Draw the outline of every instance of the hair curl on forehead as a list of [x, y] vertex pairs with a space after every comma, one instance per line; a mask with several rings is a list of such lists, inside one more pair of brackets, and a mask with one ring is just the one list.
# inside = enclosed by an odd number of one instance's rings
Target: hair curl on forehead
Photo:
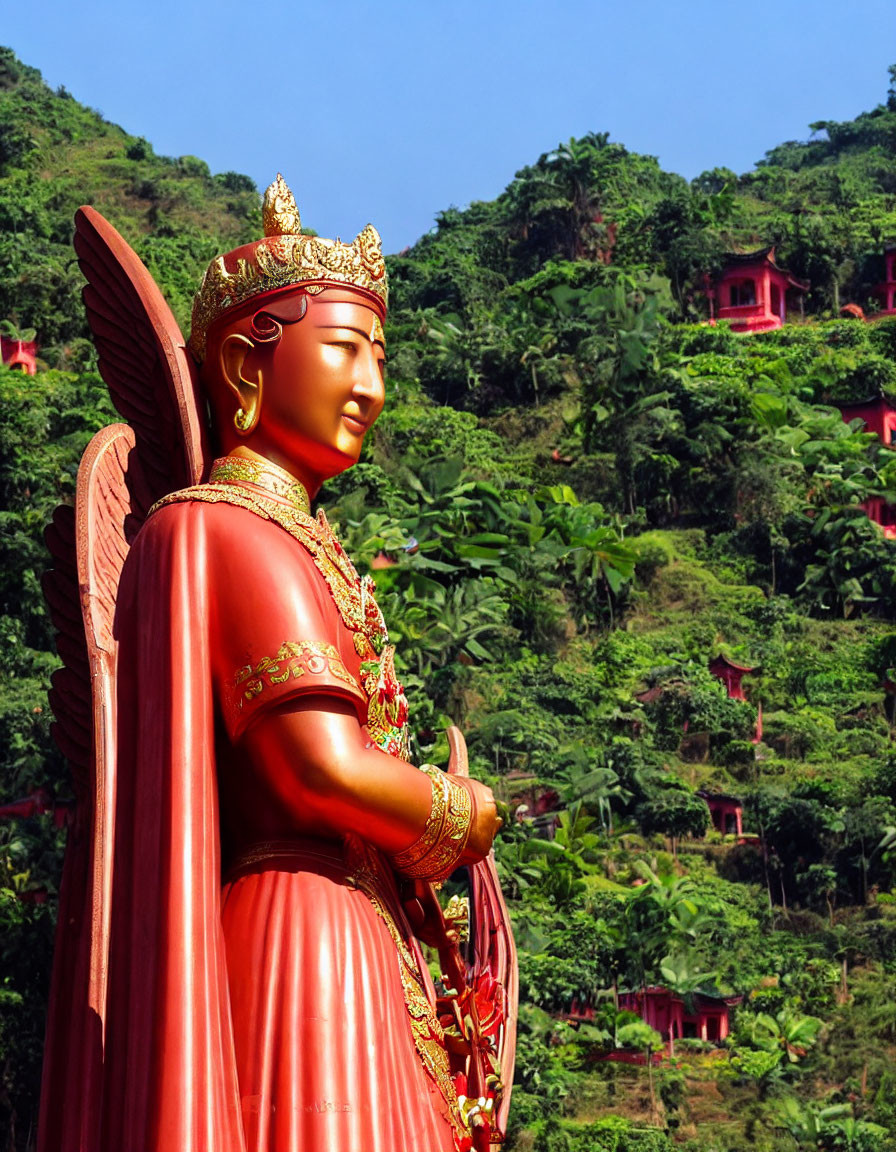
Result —
[[276, 342], [282, 334], [283, 324], [294, 324], [305, 316], [308, 306], [308, 297], [306, 293], [288, 295], [279, 300], [275, 299], [267, 306], [253, 313], [249, 333], [253, 341], [264, 344]]
[[208, 364], [226, 335], [237, 332], [248, 337], [255, 345], [274, 345], [281, 337], [284, 325], [296, 323], [306, 315], [309, 299], [307, 293], [293, 291], [268, 299], [262, 307], [250, 307], [234, 308], [224, 315], [209, 329], [206, 352], [201, 364]]

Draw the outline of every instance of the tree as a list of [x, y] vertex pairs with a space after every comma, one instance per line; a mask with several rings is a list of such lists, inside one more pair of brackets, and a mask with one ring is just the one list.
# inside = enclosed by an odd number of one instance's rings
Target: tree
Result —
[[703, 836], [710, 822], [710, 814], [706, 801], [683, 787], [667, 787], [657, 791], [636, 809], [636, 817], [644, 833], [648, 835], [658, 831], [669, 837], [674, 842], [684, 836]]

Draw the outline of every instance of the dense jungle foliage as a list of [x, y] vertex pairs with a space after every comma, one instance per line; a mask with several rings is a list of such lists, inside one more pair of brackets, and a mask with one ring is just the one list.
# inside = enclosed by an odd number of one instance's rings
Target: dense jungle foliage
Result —
[[[598, 133], [559, 146], [520, 171], [497, 201], [442, 211], [432, 232], [390, 262], [388, 405], [358, 464], [322, 496], [360, 568], [372, 565], [412, 702], [419, 757], [445, 761], [447, 722], [466, 729], [473, 768], [507, 806], [497, 857], [520, 944], [522, 1007], [511, 1149], [550, 1152], [896, 1150], [896, 748], [894, 738], [896, 549], [860, 506], [873, 496], [896, 504], [896, 454], [837, 410], [837, 402], [896, 393], [896, 320], [840, 320], [843, 302], [869, 303], [887, 241], [896, 239], [896, 68], [885, 103], [849, 122], [812, 124], [810, 141], [780, 144], [743, 177], [719, 168], [688, 182]], [[79, 453], [113, 413], [93, 364], [70, 239], [74, 207], [94, 202], [139, 251], [185, 325], [190, 296], [209, 257], [259, 234], [258, 192], [234, 172], [213, 176], [198, 158], [165, 159], [0, 49], [0, 319], [38, 329], [43, 369], [33, 378], [0, 368], [0, 804], [44, 790], [61, 806], [70, 795], [67, 768], [50, 740], [46, 687], [56, 659], [38, 580], [47, 560], [41, 534], [55, 504], [72, 499]], [[33, 1148], [43, 1019], [64, 828], [48, 814], [0, 823], [0, 1142], [12, 1152]], [[703, 288], [728, 251], [774, 244], [779, 263], [811, 282], [806, 320], [751, 338], [706, 323]], [[726, 1044], [664, 1037], [619, 1006], [618, 992], [662, 984], [689, 1002], [699, 992], [739, 997]], [[712, 830], [705, 794], [732, 794], [744, 801], [744, 838]], [[755, 669], [745, 680], [749, 703], [730, 699], [707, 665], [718, 653]], [[638, 1066], [602, 1060], [613, 1049], [651, 1055], [666, 1045], [663, 1060]]]

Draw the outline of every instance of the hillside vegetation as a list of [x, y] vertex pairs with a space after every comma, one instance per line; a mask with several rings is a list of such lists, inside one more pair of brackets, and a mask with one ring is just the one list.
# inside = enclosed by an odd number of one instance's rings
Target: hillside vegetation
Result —
[[[887, 240], [896, 240], [896, 86], [882, 105], [850, 122], [813, 124], [810, 142], [781, 144], [743, 177], [718, 168], [689, 183], [598, 133], [567, 142], [521, 170], [498, 200], [440, 212], [436, 228], [390, 263], [388, 404], [358, 466], [328, 485], [322, 499], [362, 571], [372, 565], [411, 701], [418, 759], [446, 761], [445, 725], [455, 721], [467, 731], [473, 772], [492, 785], [507, 811], [496, 854], [520, 942], [522, 1009], [511, 1149], [544, 1152], [703, 1152], [896, 1149], [896, 753], [892, 686], [896, 681], [896, 549], [860, 506], [874, 496], [896, 504], [896, 454], [836, 410], [837, 402], [896, 392], [896, 322], [838, 319], [846, 299], [867, 307]], [[45, 788], [63, 803], [70, 795], [67, 770], [50, 739], [46, 681], [56, 662], [38, 578], [46, 561], [41, 535], [55, 503], [71, 499], [80, 451], [112, 414], [88, 344], [70, 243], [73, 208], [93, 201], [144, 257], [182, 320], [209, 257], [259, 234], [258, 197], [249, 180], [233, 173], [213, 177], [197, 158], [164, 159], [0, 49], [0, 317], [38, 330], [44, 367], [34, 379], [0, 368], [0, 804]], [[44, 1009], [63, 834], [49, 814], [0, 823], [0, 1144], [17, 1152], [33, 1147]], [[811, 283], [807, 322], [749, 338], [706, 323], [703, 285], [727, 251], [773, 244], [779, 262]], [[613, 1048], [649, 1057], [669, 1041], [619, 1006], [619, 993], [664, 984], [688, 1002], [700, 992], [739, 998], [726, 1045], [679, 1039], [656, 1065], [604, 1061]], [[706, 792], [742, 798], [746, 837], [711, 830]], [[745, 681], [749, 702], [731, 700], [706, 665], [719, 653], [755, 670]], [[553, 805], [553, 816], [532, 820], [533, 808]]]

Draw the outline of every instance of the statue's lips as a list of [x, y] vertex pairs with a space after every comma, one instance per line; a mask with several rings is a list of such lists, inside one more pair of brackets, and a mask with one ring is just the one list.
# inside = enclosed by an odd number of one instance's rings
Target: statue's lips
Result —
[[341, 418], [346, 424], [350, 431], [357, 433], [362, 434], [368, 429], [368, 423], [359, 417], [343, 413]]

